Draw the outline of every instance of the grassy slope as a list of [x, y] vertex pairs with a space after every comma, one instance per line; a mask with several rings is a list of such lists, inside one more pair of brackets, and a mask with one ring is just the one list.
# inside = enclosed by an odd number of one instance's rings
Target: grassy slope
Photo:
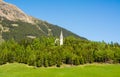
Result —
[[[26, 36], [34, 36], [38, 37], [43, 36], [47, 36], [48, 34], [48, 29], [52, 29], [51, 30], [50, 34], [54, 36], [55, 37], [59, 37], [61, 29], [62, 29], [64, 37], [71, 36], [79, 37], [80, 38], [86, 40], [86, 38], [82, 37], [79, 36], [67, 30], [56, 25], [51, 24], [44, 21], [39, 20], [36, 24], [37, 24], [37, 25], [29, 23], [28, 23], [21, 21], [10, 21], [5, 18], [0, 17], [0, 21], [1, 20], [3, 21], [1, 22], [0, 23], [5, 29], [7, 27], [9, 30], [9, 32], [2, 32], [2, 36], [4, 40], [9, 40], [13, 38], [17, 41], [19, 41], [26, 38]], [[13, 24], [17, 24], [18, 25], [17, 27], [13, 26]], [[38, 29], [40, 28], [41, 30]], [[5, 20], [2, 20], [3, 19]]]
[[113, 65], [103, 65], [105, 64], [100, 65], [96, 65], [92, 64], [92, 65], [79, 66], [73, 67], [57, 68], [39, 68], [35, 69], [32, 67], [28, 67], [27, 65], [15, 63], [13, 64], [8, 64], [1, 66], [0, 67], [0, 77], [120, 77], [120, 66], [119, 64]]

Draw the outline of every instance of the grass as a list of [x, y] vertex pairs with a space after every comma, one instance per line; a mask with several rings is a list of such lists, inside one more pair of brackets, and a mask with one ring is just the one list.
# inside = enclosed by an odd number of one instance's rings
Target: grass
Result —
[[84, 65], [69, 67], [55, 68], [57, 67], [49, 68], [40, 67], [42, 68], [36, 68], [36, 69], [32, 67], [30, 67], [24, 64], [12, 63], [14, 64], [8, 64], [0, 66], [0, 77], [120, 77], [120, 65], [118, 64], [92, 64]]

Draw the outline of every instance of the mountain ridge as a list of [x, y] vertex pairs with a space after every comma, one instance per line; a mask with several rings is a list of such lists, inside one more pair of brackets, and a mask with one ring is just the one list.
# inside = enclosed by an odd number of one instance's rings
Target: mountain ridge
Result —
[[31, 16], [29, 16], [22, 11], [22, 10], [18, 8], [14, 5], [7, 3], [2, 0], [0, 0], [0, 39], [3, 40], [1, 39], [8, 40], [14, 38], [15, 40], [19, 40], [27, 38], [36, 38], [42, 36], [50, 36], [59, 37], [61, 29], [62, 29], [63, 33], [64, 33], [64, 37], [71, 36], [79, 37], [79, 38], [87, 40], [86, 39], [86, 38], [79, 36], [75, 34], [70, 31], [68, 31], [68, 30], [56, 25], [54, 25], [45, 21], [35, 18]]
[[22, 10], [18, 8], [14, 5], [7, 3], [1, 0], [0, 3], [0, 16], [3, 17], [7, 18], [9, 20], [13, 21], [17, 20], [21, 20], [26, 22], [33, 23], [33, 18], [30, 16], [29, 16], [22, 11]]

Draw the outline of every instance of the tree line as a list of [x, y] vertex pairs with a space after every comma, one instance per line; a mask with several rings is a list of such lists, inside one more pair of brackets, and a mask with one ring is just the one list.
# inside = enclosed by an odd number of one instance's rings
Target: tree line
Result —
[[29, 64], [27, 65], [39, 67], [45, 66], [43, 67], [55, 66], [59, 67], [63, 64], [78, 65], [82, 64], [98, 62], [99, 63], [120, 63], [120, 45], [117, 43], [112, 43], [114, 42], [109, 43], [101, 42], [97, 42], [86, 40], [81, 39], [70, 36], [71, 37], [66, 37], [64, 40], [64, 45], [60, 46], [59, 47], [59, 43], [57, 44], [55, 44], [55, 38], [53, 37], [42, 37], [34, 39], [25, 39], [18, 42], [14, 41], [14, 39], [7, 41], [6, 41], [0, 45], [0, 65], [6, 64], [7, 62], [11, 63], [15, 62]]

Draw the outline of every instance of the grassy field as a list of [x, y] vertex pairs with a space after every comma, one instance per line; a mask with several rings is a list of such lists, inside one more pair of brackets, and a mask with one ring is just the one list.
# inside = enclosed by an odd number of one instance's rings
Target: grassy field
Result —
[[69, 67], [55, 68], [57, 67], [51, 68], [47, 68], [41, 67], [43, 68], [37, 68], [35, 69], [34, 67], [30, 67], [24, 64], [12, 63], [14, 64], [8, 64], [0, 66], [0, 77], [120, 77], [120, 65], [118, 64], [93, 64], [84, 65]]

